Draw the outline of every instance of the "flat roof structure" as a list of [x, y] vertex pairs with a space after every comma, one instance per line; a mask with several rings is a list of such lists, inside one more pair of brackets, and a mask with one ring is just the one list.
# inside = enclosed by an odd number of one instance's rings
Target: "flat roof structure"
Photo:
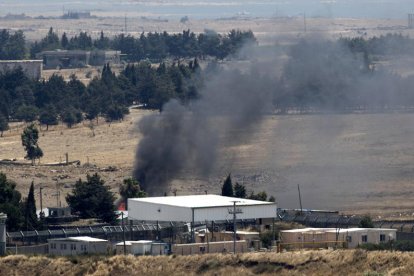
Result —
[[393, 232], [397, 230], [396, 229], [378, 228], [343, 228], [339, 229], [333, 228], [304, 228], [300, 229], [283, 230], [280, 232], [287, 233], [304, 233], [302, 234], [309, 233], [348, 233], [363, 232], [384, 231], [389, 231]]
[[155, 221], [201, 222], [208, 221], [233, 220], [234, 202], [236, 202], [236, 207], [237, 219], [248, 219], [271, 218], [275, 218], [277, 213], [276, 203], [239, 198], [219, 196], [220, 195], [201, 195], [179, 196], [161, 197], [139, 198], [128, 199], [128, 211], [130, 220]]
[[39, 63], [43, 62], [43, 60], [0, 60], [0, 63]]
[[107, 240], [96, 238], [85, 236], [80, 236], [78, 237], [70, 237], [66, 238], [48, 239], [51, 241], [66, 241], [71, 242], [69, 241], [76, 242], [107, 242]]

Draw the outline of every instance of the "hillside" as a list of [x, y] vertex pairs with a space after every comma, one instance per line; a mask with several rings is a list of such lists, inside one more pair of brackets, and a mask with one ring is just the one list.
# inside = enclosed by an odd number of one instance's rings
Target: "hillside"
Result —
[[83, 257], [61, 258], [14, 256], [5, 257], [0, 259], [0, 275], [7, 275], [147, 275], [273, 275], [277, 272], [277, 275], [343, 275], [413, 275], [414, 271], [413, 259], [414, 253], [380, 252], [367, 252], [360, 250], [336, 251], [325, 250], [319, 251], [298, 252], [277, 254], [273, 253], [253, 253], [234, 256], [230, 255], [212, 255], [147, 257], [117, 256], [108, 258], [102, 257]]

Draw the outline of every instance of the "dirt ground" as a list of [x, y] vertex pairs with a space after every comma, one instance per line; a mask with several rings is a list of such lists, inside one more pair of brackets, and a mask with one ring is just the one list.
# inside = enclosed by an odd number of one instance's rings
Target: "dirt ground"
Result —
[[[181, 194], [220, 193], [221, 180], [231, 171], [234, 180], [245, 184], [248, 190], [260, 191], [264, 190], [275, 196], [281, 208], [298, 208], [297, 184], [301, 187], [302, 199], [304, 208], [332, 209], [383, 216], [398, 216], [413, 217], [413, 208], [414, 146], [412, 139], [414, 135], [414, 114], [351, 114], [345, 115], [268, 116], [255, 130], [251, 139], [238, 145], [227, 145], [221, 149], [215, 172], [207, 178], [196, 175], [190, 171], [184, 172], [180, 178], [172, 182], [170, 192], [175, 189]], [[42, 166], [19, 166], [1, 165], [0, 170], [17, 183], [18, 189], [26, 196], [30, 184], [33, 179], [37, 192], [42, 185], [45, 205], [54, 207], [57, 203], [56, 193], [58, 185], [61, 195], [61, 202], [65, 206], [64, 195], [69, 192], [77, 179], [98, 171], [116, 193], [123, 178], [131, 176], [135, 152], [140, 136], [135, 130], [137, 121], [153, 111], [132, 110], [123, 122], [108, 124], [101, 120], [98, 125], [94, 124], [95, 137], [87, 121], [70, 129], [62, 125], [43, 129], [39, 141], [44, 153], [41, 164], [63, 161], [67, 152], [70, 160], [81, 160], [81, 166], [56, 167]], [[0, 140], [0, 159], [14, 159], [23, 160], [24, 154], [20, 139], [23, 125], [14, 125]]]
[[[264, 44], [276, 41], [280, 43], [305, 35], [304, 21], [302, 17], [264, 18], [239, 18], [217, 19], [192, 19], [185, 23], [181, 23], [178, 19], [165, 21], [149, 18], [136, 17], [128, 19], [128, 34], [138, 36], [143, 32], [181, 32], [188, 29], [199, 34], [207, 29], [222, 33], [228, 32], [232, 29], [252, 30], [258, 38], [260, 43]], [[51, 26], [60, 36], [65, 32], [70, 36], [74, 36], [81, 31], [85, 31], [97, 38], [102, 30], [110, 37], [124, 32], [124, 17], [102, 17], [94, 19], [69, 20], [55, 19], [0, 20], [0, 29], [23, 30], [27, 39], [33, 41], [45, 36]], [[361, 19], [339, 18], [307, 18], [306, 23], [306, 32], [313, 36], [317, 35], [336, 39], [342, 36], [348, 37], [361, 36], [377, 36], [391, 32], [401, 33], [405, 35], [414, 35], [414, 30], [407, 29], [407, 21], [391, 19]]]

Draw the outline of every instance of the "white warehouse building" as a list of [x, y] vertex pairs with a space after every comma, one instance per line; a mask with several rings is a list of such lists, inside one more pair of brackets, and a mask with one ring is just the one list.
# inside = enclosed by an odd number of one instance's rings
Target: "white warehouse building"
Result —
[[246, 219], [252, 219], [275, 218], [277, 214], [277, 208], [276, 203], [215, 195], [192, 195], [188, 196], [153, 197], [147, 198], [138, 198], [128, 199], [129, 220], [150, 221], [158, 221], [197, 222], [212, 221], [229, 220], [233, 220], [234, 203], [236, 203], [237, 220]]

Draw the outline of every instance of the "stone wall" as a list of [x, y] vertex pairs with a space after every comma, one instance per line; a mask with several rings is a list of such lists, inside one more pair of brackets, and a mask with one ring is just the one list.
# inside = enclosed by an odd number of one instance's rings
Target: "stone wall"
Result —
[[17, 61], [11, 60], [0, 60], [0, 73], [4, 73], [8, 71], [12, 71], [20, 67], [22, 68], [22, 69], [29, 78], [39, 80], [42, 76], [43, 64], [43, 60], [15, 60]]

